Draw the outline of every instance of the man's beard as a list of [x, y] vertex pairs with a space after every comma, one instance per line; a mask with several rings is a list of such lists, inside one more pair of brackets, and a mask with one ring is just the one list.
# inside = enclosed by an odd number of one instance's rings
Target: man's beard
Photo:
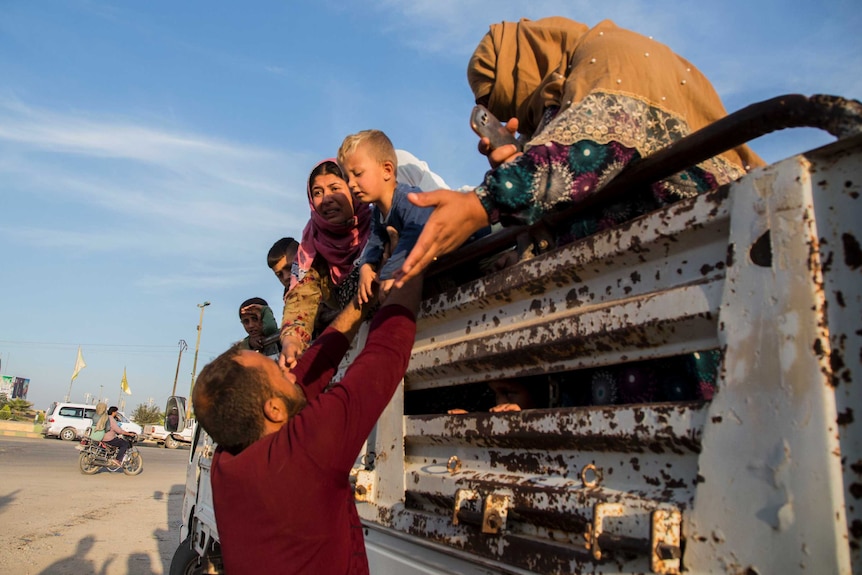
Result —
[[280, 391], [275, 391], [275, 396], [280, 397], [287, 407], [289, 417], [293, 417], [303, 409], [307, 404], [307, 399], [302, 391], [297, 398], [292, 398]]

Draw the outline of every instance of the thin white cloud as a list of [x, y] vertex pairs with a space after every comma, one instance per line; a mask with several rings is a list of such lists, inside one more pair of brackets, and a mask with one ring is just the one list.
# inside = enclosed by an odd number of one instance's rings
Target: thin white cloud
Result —
[[[77, 252], [101, 253], [134, 251], [142, 257], [159, 258], [176, 252], [177, 246], [186, 246], [214, 261], [236, 250], [237, 235], [252, 233], [275, 238], [300, 232], [308, 217], [302, 185], [309, 161], [303, 152], [291, 153], [240, 145], [192, 133], [164, 130], [126, 120], [105, 119], [91, 114], [65, 114], [29, 106], [15, 99], [0, 99], [0, 174], [6, 186], [17, 191], [1, 199], [7, 214], [17, 208], [16, 217], [0, 222], [0, 235], [16, 244], [44, 248], [72, 248]], [[278, 208], [291, 205], [299, 206], [294, 211]]]
[[277, 153], [269, 150], [229, 144], [213, 138], [162, 130], [122, 120], [108, 120], [83, 114], [63, 114], [28, 106], [17, 100], [0, 100], [0, 140], [39, 150], [70, 154], [129, 160], [181, 172], [197, 169], [232, 182], [233, 178], [229, 169], [239, 164], [245, 165], [276, 164], [280, 159]]

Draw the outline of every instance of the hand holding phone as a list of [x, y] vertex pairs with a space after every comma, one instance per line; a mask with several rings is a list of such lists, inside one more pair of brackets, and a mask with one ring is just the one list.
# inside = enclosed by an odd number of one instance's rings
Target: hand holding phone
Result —
[[515, 137], [488, 109], [481, 105], [476, 105], [471, 114], [470, 124], [475, 133], [482, 138], [488, 138], [490, 142], [490, 146], [492, 150], [508, 144], [514, 145], [519, 152], [522, 151], [522, 145]]

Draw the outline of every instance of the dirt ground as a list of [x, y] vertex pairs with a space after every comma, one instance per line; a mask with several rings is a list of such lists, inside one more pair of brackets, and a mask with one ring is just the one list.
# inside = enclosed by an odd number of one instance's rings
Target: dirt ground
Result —
[[103, 470], [91, 477], [80, 473], [75, 443], [48, 439], [2, 438], [0, 443], [0, 574], [53, 575], [113, 574], [159, 575], [168, 573], [170, 561], [179, 541], [179, 528], [188, 449], [170, 450], [153, 447], [138, 447], [144, 459], [144, 471], [136, 477]]

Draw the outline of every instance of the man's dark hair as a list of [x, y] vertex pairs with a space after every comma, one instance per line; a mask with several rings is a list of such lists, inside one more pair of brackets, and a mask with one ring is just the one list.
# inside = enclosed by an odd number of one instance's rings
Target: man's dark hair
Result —
[[241, 350], [237, 346], [233, 346], [202, 369], [193, 389], [193, 404], [197, 421], [218, 444], [231, 453], [237, 453], [260, 438], [264, 432], [263, 415], [263, 405], [274, 395], [262, 371], [258, 369], [250, 369], [239, 364], [236, 360]]
[[279, 262], [282, 257], [288, 258], [286, 259], [292, 262], [296, 255], [299, 245], [298, 241], [291, 237], [284, 237], [275, 242], [270, 249], [267, 255], [267, 266], [271, 269]]
[[254, 297], [246, 300], [240, 304], [239, 309], [240, 315], [243, 308], [249, 305], [254, 305], [254, 304], [268, 307], [267, 301], [262, 298], [258, 297]]
[[117, 406], [112, 406], [108, 408], [107, 413], [108, 415], [112, 415], [119, 410]]

